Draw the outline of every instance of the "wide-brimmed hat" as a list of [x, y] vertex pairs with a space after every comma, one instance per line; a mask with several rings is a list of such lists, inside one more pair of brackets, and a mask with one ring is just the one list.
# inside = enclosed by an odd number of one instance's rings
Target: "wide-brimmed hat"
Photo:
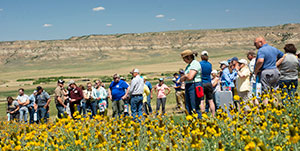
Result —
[[246, 59], [241, 59], [237, 62], [239, 63], [247, 65], [248, 63]]
[[189, 56], [194, 54], [194, 52], [192, 50], [188, 49], [186, 51], [185, 49], [182, 53], [181, 51], [181, 56], [184, 57]]

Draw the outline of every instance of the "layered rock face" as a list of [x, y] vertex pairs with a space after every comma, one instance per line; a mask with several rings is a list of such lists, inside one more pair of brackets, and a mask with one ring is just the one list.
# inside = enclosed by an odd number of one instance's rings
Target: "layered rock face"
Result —
[[263, 36], [267, 39], [268, 43], [275, 44], [279, 44], [292, 43], [296, 44], [300, 43], [300, 24], [286, 24], [272, 27], [255, 27], [251, 28], [229, 29], [205, 30], [190, 30], [136, 34], [97, 35], [92, 35], [77, 37], [71, 37], [70, 39], [62, 40], [36, 41], [22, 41], [0, 42], [0, 64], [5, 65], [5, 64], [22, 63], [44, 61], [53, 61], [65, 59], [82, 59], [87, 58], [104, 59], [113, 54], [115, 55], [128, 51], [138, 53], [144, 53], [150, 50], [179, 50], [191, 48], [195, 49], [231, 47], [236, 46], [253, 46], [254, 37]]

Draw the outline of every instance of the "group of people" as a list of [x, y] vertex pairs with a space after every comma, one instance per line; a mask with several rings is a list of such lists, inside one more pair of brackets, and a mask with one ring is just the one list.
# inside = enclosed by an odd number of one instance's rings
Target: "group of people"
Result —
[[[174, 73], [174, 80], [173, 78], [176, 100], [176, 110], [184, 111], [185, 110], [190, 114], [197, 114], [200, 119], [203, 112], [211, 111], [213, 117], [217, 108], [220, 108], [220, 93], [226, 91], [232, 93], [232, 96], [239, 95], [241, 99], [246, 102], [250, 100], [254, 96], [270, 90], [279, 86], [287, 94], [286, 99], [292, 98], [298, 86], [298, 74], [299, 60], [296, 54], [297, 50], [293, 44], [286, 44], [284, 48], [285, 53], [267, 44], [266, 40], [262, 37], [257, 37], [254, 42], [254, 46], [258, 49], [257, 56], [255, 50], [251, 50], [246, 54], [249, 62], [245, 59], [239, 59], [236, 57], [220, 62], [220, 71], [212, 70], [212, 65], [209, 61], [209, 56], [207, 51], [201, 51], [201, 62], [196, 60], [198, 53], [191, 50], [184, 50], [181, 55], [185, 63], [187, 63], [185, 70], [180, 69], [179, 73]], [[153, 87], [146, 76], [142, 77], [138, 69], [133, 69], [130, 73], [133, 75], [130, 84], [126, 82], [126, 79], [117, 74], [113, 74], [113, 80], [110, 84], [108, 90], [105, 89], [105, 85], [100, 80], [96, 80], [94, 85], [90, 82], [86, 84], [86, 90], [83, 85], [77, 86], [73, 80], [70, 81], [67, 89], [65, 89], [63, 80], [58, 80], [54, 95], [56, 106], [58, 113], [58, 118], [69, 116], [73, 118], [76, 110], [85, 117], [89, 109], [91, 113], [89, 117], [93, 118], [98, 113], [102, 115], [107, 113], [108, 104], [110, 99], [112, 104], [112, 117], [129, 116], [129, 105], [132, 118], [142, 117], [143, 113], [148, 115], [152, 113], [151, 101], [154, 92], [157, 93], [156, 114], [158, 114], [161, 106], [163, 116], [165, 113], [166, 100], [171, 90], [164, 82], [164, 78], [160, 78], [157, 84]], [[39, 86], [29, 97], [24, 93], [24, 89], [19, 89], [19, 95], [15, 101], [11, 96], [7, 98], [8, 104], [8, 108], [7, 112], [10, 119], [20, 118], [18, 119], [27, 123], [28, 114], [30, 123], [42, 121], [47, 121], [49, 109], [50, 95]], [[268, 102], [268, 98], [261, 101], [266, 105]], [[255, 100], [254, 104], [259, 104], [258, 99]], [[262, 89], [258, 93], [258, 87]]]

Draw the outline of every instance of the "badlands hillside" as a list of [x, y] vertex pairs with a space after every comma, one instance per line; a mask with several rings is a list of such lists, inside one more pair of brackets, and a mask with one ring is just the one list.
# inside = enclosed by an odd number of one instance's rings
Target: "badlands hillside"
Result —
[[299, 46], [300, 42], [300, 24], [286, 24], [269, 27], [260, 27], [229, 29], [203, 30], [189, 30], [177, 31], [127, 34], [103, 35], [90, 35], [78, 37], [74, 37], [64, 40], [30, 41], [14, 41], [0, 42], [0, 65], [5, 66], [15, 64], [34, 64], [40, 62], [55, 62], [59, 61], [70, 62], [74, 62], [74, 60], [80, 60], [84, 62], [94, 60], [99, 60], [104, 61], [109, 59], [122, 60], [127, 60], [133, 57], [142, 59], [145, 57], [153, 57], [168, 53], [178, 52], [188, 48], [196, 50], [211, 49], [215, 49], [219, 52], [223, 48], [236, 48], [249, 49], [253, 48], [253, 39], [258, 36], [265, 36], [268, 42], [273, 45], [282, 46], [287, 43], [293, 43]]

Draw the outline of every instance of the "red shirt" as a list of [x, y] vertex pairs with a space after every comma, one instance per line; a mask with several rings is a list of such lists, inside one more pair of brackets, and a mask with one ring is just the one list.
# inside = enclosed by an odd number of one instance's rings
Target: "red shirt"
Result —
[[78, 87], [75, 88], [70, 91], [70, 98], [72, 99], [76, 99], [75, 103], [76, 101], [77, 103], [81, 101], [83, 98], [83, 93], [82, 89], [81, 89]]

